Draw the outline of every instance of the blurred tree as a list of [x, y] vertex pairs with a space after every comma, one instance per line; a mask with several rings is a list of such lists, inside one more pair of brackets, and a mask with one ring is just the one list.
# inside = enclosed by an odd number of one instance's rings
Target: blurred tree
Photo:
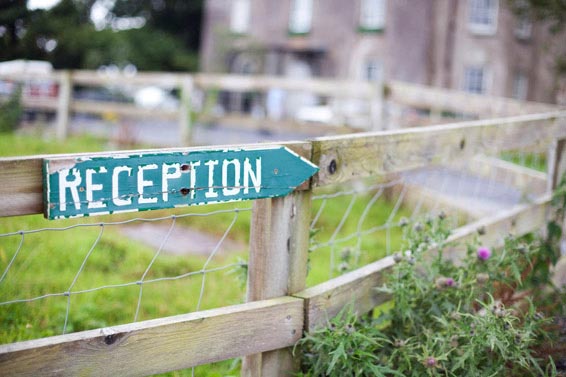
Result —
[[566, 0], [508, 0], [508, 1], [515, 13], [521, 16], [526, 16], [543, 22], [547, 24], [550, 32], [556, 36], [557, 41], [556, 45], [552, 49], [555, 56], [555, 69], [559, 76], [566, 76]]
[[116, 0], [112, 10], [114, 17], [142, 17], [146, 19], [146, 25], [151, 29], [159, 30], [176, 37], [181, 40], [185, 47], [194, 51], [198, 51], [200, 39], [201, 19], [204, 0]]
[[[200, 37], [200, 20], [202, 1], [173, 1], [71, 0], [62, 0], [50, 10], [28, 10], [26, 0], [10, 0], [0, 2], [0, 60], [25, 59], [49, 60], [56, 68], [80, 68], [95, 69], [103, 65], [115, 64], [122, 67], [131, 63], [141, 70], [161, 70], [184, 71], [197, 69], [198, 42]], [[94, 24], [91, 18], [93, 7], [106, 8], [106, 14], [102, 26]]]
[[10, 60], [15, 58], [22, 54], [22, 48], [20, 42], [20, 40], [25, 31], [25, 25], [28, 24], [32, 14], [26, 7], [27, 0], [9, 0], [7, 1], [0, 2], [0, 60]]
[[528, 15], [536, 19], [548, 22], [550, 29], [554, 33], [563, 31], [566, 27], [566, 0], [508, 0], [515, 12], [521, 15]]

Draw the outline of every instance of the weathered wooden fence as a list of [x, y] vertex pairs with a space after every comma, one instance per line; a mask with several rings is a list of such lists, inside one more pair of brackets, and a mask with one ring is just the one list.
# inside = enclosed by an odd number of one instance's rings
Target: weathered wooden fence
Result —
[[[402, 127], [407, 122], [397, 119], [405, 108], [423, 110], [430, 115], [428, 123], [420, 120], [418, 124], [440, 122], [443, 113], [459, 114], [483, 118], [538, 113], [559, 110], [555, 105], [520, 101], [507, 98], [492, 97], [395, 81], [374, 83], [358, 81], [322, 79], [304, 79], [298, 80], [285, 77], [163, 73], [138, 73], [132, 76], [118, 73], [110, 75], [101, 74], [95, 71], [76, 70], [72, 71], [57, 71], [49, 75], [12, 75], [0, 77], [0, 79], [23, 82], [31, 80], [49, 80], [58, 83], [58, 98], [32, 97], [23, 97], [23, 104], [27, 109], [56, 111], [56, 134], [59, 139], [64, 139], [69, 131], [70, 114], [81, 113], [102, 115], [111, 113], [119, 116], [143, 118], [152, 117], [178, 121], [179, 145], [191, 145], [194, 118], [190, 113], [197, 114], [196, 118], [222, 120], [226, 123], [233, 123], [242, 128], [296, 131], [309, 135], [323, 130], [335, 132], [349, 126], [348, 122], [336, 121], [331, 124], [306, 123], [288, 119], [277, 120], [261, 117], [238, 114], [224, 114], [219, 116], [205, 112], [203, 108], [195, 108], [193, 98], [206, 96], [206, 92], [219, 91], [241, 93], [267, 93], [273, 89], [289, 92], [301, 92], [341, 100], [360, 100], [368, 103], [369, 113], [363, 123], [362, 130], [384, 130]], [[99, 87], [133, 87], [154, 86], [179, 92], [179, 105], [177, 109], [143, 108], [131, 103], [73, 99], [73, 88], [77, 86], [94, 88]], [[340, 119], [338, 110], [335, 118]]]
[[[247, 303], [170, 317], [4, 345], [0, 346], [0, 375], [144, 375], [181, 369], [236, 357], [244, 357], [242, 374], [248, 376], [281, 376], [295, 367], [289, 350], [301, 337], [303, 332], [323, 325], [346, 305], [353, 302], [358, 313], [366, 312], [389, 299], [374, 289], [394, 263], [391, 256], [310, 288], [306, 288], [312, 190], [373, 176], [385, 181], [405, 172], [439, 163], [466, 161], [484, 154], [496, 155], [504, 151], [521, 149], [530, 146], [548, 151], [547, 189], [530, 202], [523, 203], [489, 217], [484, 217], [456, 230], [450, 238], [456, 242], [464, 242], [477, 234], [479, 227], [487, 230], [481, 241], [487, 245], [498, 246], [509, 231], [518, 235], [540, 230], [545, 222], [550, 198], [550, 191], [566, 168], [566, 112], [552, 113], [467, 122], [405, 130], [388, 131], [320, 138], [310, 141], [282, 144], [319, 166], [320, 170], [307, 185], [285, 197], [254, 201], [251, 227]], [[37, 214], [43, 211], [42, 163], [45, 156], [0, 158], [0, 216]]]

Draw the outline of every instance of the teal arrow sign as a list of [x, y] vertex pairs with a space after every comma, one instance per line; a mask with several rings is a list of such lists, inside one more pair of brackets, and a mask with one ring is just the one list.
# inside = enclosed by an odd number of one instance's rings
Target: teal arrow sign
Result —
[[51, 219], [179, 207], [184, 206], [285, 196], [308, 179], [318, 171], [318, 167], [285, 147], [278, 146], [264, 149], [228, 149], [162, 153], [120, 154], [102, 157], [56, 158], [44, 160], [44, 197], [46, 218]]

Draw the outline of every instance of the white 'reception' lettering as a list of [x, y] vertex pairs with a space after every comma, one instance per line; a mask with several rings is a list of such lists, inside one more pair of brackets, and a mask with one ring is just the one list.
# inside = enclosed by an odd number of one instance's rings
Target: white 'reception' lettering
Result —
[[196, 192], [195, 188], [196, 186], [196, 167], [200, 166], [201, 165], [200, 161], [195, 161], [197, 162], [191, 162], [190, 165], [191, 170], [190, 171], [190, 190], [191, 188], [190, 196], [191, 200], [195, 198]]
[[144, 179], [144, 172], [148, 170], [153, 170], [158, 169], [158, 164], [150, 164], [145, 166], [139, 166], [137, 176], [137, 187], [139, 196], [138, 199], [138, 203], [142, 204], [146, 204], [157, 203], [158, 198], [154, 196], [153, 198], [144, 197], [144, 190], [146, 187], [150, 187], [154, 186], [154, 181]]
[[[240, 185], [240, 162], [236, 158], [232, 160], [224, 160], [222, 166], [222, 187], [223, 187], [222, 191], [224, 196], [233, 196], [238, 194], [241, 190]], [[233, 164], [234, 168], [234, 182], [228, 182], [228, 166]]]
[[127, 166], [119, 166], [114, 168], [112, 175], [112, 200], [114, 205], [119, 206], [124, 206], [131, 205], [132, 201], [131, 196], [129, 196], [125, 199], [121, 198], [119, 192], [119, 175], [123, 172], [127, 172], [128, 177], [131, 176], [132, 168]]
[[[98, 172], [93, 169], [86, 169], [86, 198], [88, 205], [87, 205], [89, 209], [101, 208], [105, 208], [106, 204], [102, 200], [94, 201], [93, 195], [94, 191], [103, 191], [103, 184], [97, 184], [93, 183], [93, 175]], [[107, 173], [107, 169], [104, 167], [100, 167], [98, 173]]]
[[[82, 181], [79, 170], [75, 168], [71, 169], [62, 169], [59, 173], [59, 197], [60, 211], [66, 211], [67, 207], [66, 190], [69, 189], [71, 193], [72, 201], [74, 205], [76, 210], [80, 210], [81, 206], [78, 190], [78, 188]], [[69, 173], [73, 175], [74, 179], [71, 181], [68, 180]]]
[[[164, 202], [168, 201], [169, 195], [169, 180], [173, 179], [177, 179], [181, 177], [181, 172], [180, 163], [176, 163], [172, 164], [162, 164], [162, 197]], [[173, 172], [169, 173], [172, 168]]]
[[208, 167], [208, 189], [204, 196], [207, 198], [216, 198], [218, 197], [218, 193], [214, 190], [214, 167], [219, 164], [219, 160], [210, 160], [205, 163]]
[[256, 158], [255, 172], [252, 168], [249, 158], [246, 158], [244, 162], [244, 194], [248, 194], [250, 187], [250, 178], [252, 182], [254, 190], [258, 193], [260, 192], [262, 183], [261, 166], [261, 158]]
[[181, 159], [160, 161], [142, 164], [134, 160], [129, 167], [126, 159], [110, 165], [90, 164], [81, 169], [78, 165], [70, 168], [56, 170], [57, 177], [50, 181], [53, 186], [58, 186], [58, 203], [52, 204], [50, 208], [56, 208], [66, 216], [73, 216], [82, 211], [86, 214], [93, 213], [108, 213], [155, 208], [162, 204], [164, 208], [189, 204], [201, 204], [232, 200], [254, 198], [262, 193], [262, 157], [243, 157], [189, 161]]

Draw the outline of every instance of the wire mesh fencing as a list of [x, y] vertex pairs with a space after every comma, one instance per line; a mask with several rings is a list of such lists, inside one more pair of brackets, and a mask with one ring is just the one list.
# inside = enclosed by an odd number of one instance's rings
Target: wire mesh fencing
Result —
[[[242, 202], [211, 207], [190, 207], [180, 210], [145, 213], [143, 217], [121, 214], [111, 217], [64, 220], [48, 223], [39, 216], [14, 217], [0, 220], [0, 338], [3, 343], [74, 332], [227, 306], [244, 300], [250, 232], [251, 204]], [[482, 140], [483, 153], [452, 162], [450, 152], [438, 153], [442, 157], [423, 167], [412, 170], [397, 169], [395, 173], [352, 181], [345, 178], [337, 185], [316, 188], [313, 193], [310, 220], [310, 247], [307, 286], [312, 286], [401, 250], [404, 226], [430, 216], [447, 215], [455, 228], [475, 220], [500, 214], [519, 204], [529, 203], [546, 191], [545, 159], [535, 141], [530, 141], [535, 147], [529, 150], [529, 141], [517, 152], [502, 154], [502, 140]], [[296, 215], [293, 208], [285, 222]], [[290, 238], [280, 238], [287, 241], [286, 250], [290, 249]], [[383, 140], [393, 143], [385, 134]]]
[[[202, 310], [241, 302], [244, 296], [245, 284], [245, 264], [243, 260], [247, 247], [247, 233], [250, 207], [225, 205], [217, 210], [203, 209], [184, 213], [162, 214], [145, 217], [126, 218], [113, 221], [65, 220], [61, 226], [51, 226], [37, 216], [2, 220], [0, 239], [1, 274], [0, 279], [0, 310], [2, 343], [60, 334]], [[24, 223], [28, 227], [14, 231], [10, 230]]]
[[480, 154], [463, 161], [444, 161], [421, 168], [397, 174], [391, 177], [379, 177], [316, 190], [313, 196], [313, 211], [310, 229], [311, 234], [308, 285], [315, 285], [345, 272], [350, 271], [398, 251], [403, 247], [403, 226], [437, 216], [447, 216], [451, 228], [455, 229], [480, 219], [497, 215], [518, 205], [529, 203], [547, 192], [546, 174], [540, 171], [546, 169], [545, 154], [527, 149], [503, 153]]

